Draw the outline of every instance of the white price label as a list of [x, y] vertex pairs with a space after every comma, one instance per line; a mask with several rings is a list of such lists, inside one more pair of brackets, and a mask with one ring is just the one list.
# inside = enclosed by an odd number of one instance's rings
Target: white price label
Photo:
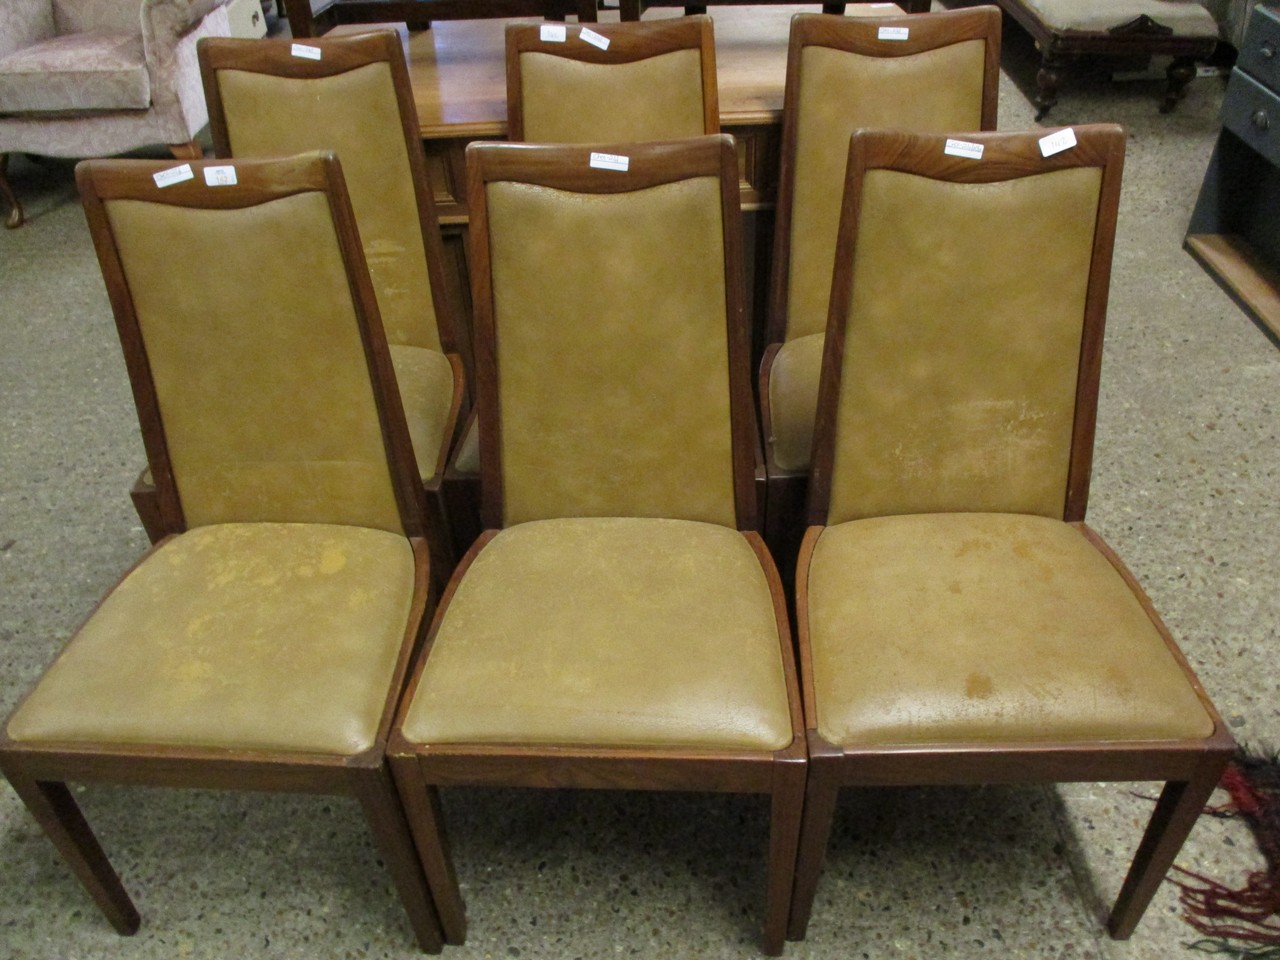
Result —
[[1068, 127], [1040, 139], [1039, 146], [1042, 156], [1046, 158], [1071, 148], [1077, 145], [1077, 139], [1072, 128]]
[[904, 41], [909, 39], [909, 28], [905, 27], [891, 27], [883, 26], [878, 29], [878, 39], [882, 40], [899, 41]]
[[317, 61], [322, 60], [322, 52], [321, 48], [309, 45], [294, 42], [291, 46], [291, 54], [296, 57]]
[[587, 27], [582, 27], [580, 31], [580, 36], [582, 40], [591, 44], [602, 50], [607, 50], [610, 45], [610, 39], [594, 31]]
[[976, 160], [983, 158], [984, 144], [947, 138], [944, 148], [944, 154]]
[[236, 167], [228, 165], [206, 166], [203, 171], [206, 185], [213, 187], [237, 185]]
[[154, 182], [158, 188], [164, 188], [182, 182], [193, 179], [194, 174], [190, 164], [184, 164], [153, 174]]
[[596, 152], [591, 152], [589, 165], [594, 168], [605, 169], [626, 172], [629, 168], [629, 157]]
[[566, 42], [566, 27], [562, 24], [543, 24], [540, 28], [540, 40], [544, 42]]

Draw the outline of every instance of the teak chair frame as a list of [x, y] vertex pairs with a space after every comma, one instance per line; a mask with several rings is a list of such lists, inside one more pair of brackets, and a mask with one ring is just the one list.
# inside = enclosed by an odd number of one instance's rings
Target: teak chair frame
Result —
[[[1165, 785], [1108, 920], [1108, 930], [1115, 939], [1129, 938], [1218, 782], [1235, 745], [1227, 729], [1147, 595], [1116, 554], [1085, 522], [1091, 471], [1103, 338], [1123, 160], [1124, 132], [1115, 125], [1076, 127], [1077, 146], [1043, 159], [1036, 142], [1051, 131], [1017, 134], [965, 134], [965, 139], [985, 144], [982, 163], [944, 155], [944, 137], [861, 130], [852, 135], [823, 365], [806, 531], [797, 570], [797, 630], [810, 760], [803, 828], [789, 932], [790, 939], [802, 939], [807, 926], [841, 787], [1137, 780], [1163, 780]], [[884, 169], [959, 183], [990, 183], [1082, 166], [1101, 167], [1102, 179], [1085, 308], [1063, 520], [1079, 530], [1125, 581], [1152, 622], [1213, 723], [1213, 733], [1204, 739], [1128, 742], [958, 742], [852, 749], [829, 742], [818, 732], [809, 625], [808, 573], [813, 552], [827, 519], [831, 495], [836, 422], [864, 173]]]
[[281, 160], [238, 162], [236, 189], [206, 189], [201, 175], [203, 169], [226, 161], [191, 162], [195, 179], [159, 189], [151, 176], [172, 167], [172, 162], [88, 160], [77, 167], [77, 180], [119, 331], [155, 489], [162, 537], [95, 606], [94, 613], [131, 571], [187, 527], [168, 452], [158, 398], [131, 293], [103, 201], [134, 200], [213, 210], [240, 209], [311, 191], [323, 192], [328, 200], [360, 330], [402, 524], [413, 550], [416, 583], [404, 635], [372, 747], [354, 756], [151, 745], [17, 742], [0, 728], [0, 769], [118, 933], [133, 934], [141, 921], [137, 911], [66, 785], [68, 781], [210, 789], [226, 789], [353, 796], [360, 802], [420, 945], [425, 952], [440, 953], [443, 937], [427, 884], [413, 852], [412, 839], [385, 758], [385, 743], [409, 666], [420, 642], [428, 600], [428, 556], [411, 449], [376, 304], [339, 165], [333, 155], [310, 155]]
[[[759, 390], [767, 477], [766, 540], [778, 556], [793, 556], [803, 516], [808, 471], [780, 467], [773, 456], [770, 379], [774, 358], [788, 338], [788, 303], [799, 126], [802, 54], [806, 47], [819, 46], [862, 56], [892, 58], [914, 55], [973, 40], [985, 41], [985, 49], [981, 112], [981, 130], [995, 130], [997, 120], [1001, 38], [1000, 9], [987, 5], [935, 13], [922, 13], [880, 18], [850, 18], [819, 14], [797, 14], [791, 21], [785, 86], [782, 136], [766, 328], [766, 346], [760, 363]], [[878, 39], [881, 28], [908, 28], [909, 39], [887, 43]]]
[[[444, 835], [437, 786], [468, 785], [764, 793], [772, 796], [764, 948], [770, 954], [780, 953], [784, 944], [806, 766], [800, 699], [782, 583], [756, 528], [755, 484], [756, 428], [751, 395], [748, 336], [743, 324], [740, 213], [736, 151], [733, 138], [724, 134], [683, 141], [586, 146], [473, 144], [468, 149], [468, 201], [471, 209], [472, 281], [475, 308], [484, 532], [461, 561], [439, 605], [417, 670], [408, 687], [387, 751], [448, 941], [457, 943], [465, 932], [464, 907]], [[406, 740], [400, 728], [448, 606], [472, 562], [504, 525], [501, 425], [498, 415], [498, 366], [489, 252], [490, 237], [485, 188], [490, 181], [511, 180], [562, 190], [602, 194], [628, 192], [696, 176], [718, 176], [721, 186], [735, 510], [738, 526], [759, 559], [766, 576], [779, 635], [793, 738], [785, 748], [770, 752], [505, 744], [421, 744]], [[628, 173], [589, 168], [587, 160], [592, 150], [629, 155]]]
[[597, 64], [620, 64], [631, 63], [686, 49], [698, 49], [701, 59], [704, 134], [719, 133], [719, 110], [713, 23], [707, 15], [664, 20], [591, 24], [590, 29], [611, 41], [605, 51], [589, 43], [561, 43], [541, 41], [539, 24], [508, 24], [506, 29], [505, 62], [508, 113], [508, 139], [514, 142], [527, 140], [524, 127], [522, 54], [535, 52], [581, 62]]
[[[445, 276], [443, 242], [428, 178], [425, 159], [408, 70], [399, 37], [393, 30], [374, 30], [368, 33], [310, 40], [307, 45], [319, 48], [323, 55], [317, 60], [291, 55], [291, 41], [211, 38], [198, 44], [200, 71], [208, 108], [215, 157], [235, 157], [218, 72], [229, 70], [300, 80], [329, 78], [372, 64], [384, 63], [389, 67], [408, 159], [440, 347], [454, 372], [454, 393], [433, 475], [417, 482], [425, 516], [429, 525], [433, 564], [443, 575], [452, 567], [453, 556], [446, 546], [450, 540], [440, 487], [449, 455], [456, 441], [469, 404], [467, 368], [459, 349], [456, 312], [448, 296]], [[157, 515], [155, 488], [140, 477], [129, 494], [148, 534], [154, 543], [163, 527]]]

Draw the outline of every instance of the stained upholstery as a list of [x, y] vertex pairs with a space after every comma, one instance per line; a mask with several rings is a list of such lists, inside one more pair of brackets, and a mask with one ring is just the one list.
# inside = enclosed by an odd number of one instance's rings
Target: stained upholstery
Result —
[[[321, 194], [305, 193], [238, 210], [199, 210], [131, 200], [105, 202], [144, 338], [183, 510], [189, 527], [240, 521], [336, 522], [402, 532], [364, 355], [327, 202]], [[273, 323], [264, 303], [306, 317], [306, 323]], [[204, 275], [216, 268], [221, 283], [191, 283], [192, 274]]]
[[10, 720], [7, 731], [14, 740], [166, 745], [355, 754], [372, 747], [409, 614], [414, 587], [414, 557], [404, 536], [346, 526], [257, 523], [206, 526], [169, 540], [141, 562], [102, 603]]
[[136, 30], [131, 33], [109, 34], [73, 34], [56, 36], [20, 49], [0, 59], [0, 113], [136, 109], [146, 109], [151, 103], [150, 81], [146, 66], [141, 35]]
[[1021, 4], [1036, 14], [1050, 29], [1104, 32], [1145, 15], [1161, 25], [1172, 29], [1175, 36], [1218, 36], [1218, 27], [1214, 18], [1199, 0], [1124, 0], [1123, 4], [1112, 0], [1018, 0]]
[[449, 604], [403, 724], [404, 736], [417, 743], [484, 742], [770, 750], [786, 747], [792, 738], [777, 628], [768, 588], [759, 560], [741, 533], [717, 525], [657, 519], [591, 518], [526, 523], [503, 530], [477, 555]]
[[677, 50], [629, 63], [597, 64], [534, 51], [521, 53], [522, 97], [524, 139], [533, 142], [575, 143], [639, 141], [699, 136], [705, 133], [701, 56], [698, 49]]
[[769, 409], [774, 463], [784, 470], [806, 470], [810, 461], [825, 336], [819, 333], [790, 340], [780, 345], [769, 369]]
[[[1075, 403], [1077, 370], [1101, 176], [1098, 167], [1082, 167], [989, 184], [951, 183], [889, 170], [869, 170], [864, 179], [837, 417], [837, 435], [828, 523], [889, 514], [969, 510], [1063, 516]], [[1000, 223], [1017, 223], [1018, 230], [991, 229]]]
[[298, 79], [223, 69], [217, 73], [232, 155], [239, 157], [273, 156], [321, 149], [334, 151], [340, 160], [389, 344], [440, 349], [416, 198], [389, 65], [375, 62], [331, 77]]
[[831, 742], [847, 747], [956, 741], [1128, 741], [1209, 736], [1214, 726], [1147, 614], [1119, 574], [1075, 527], [1048, 518], [974, 513], [903, 516], [848, 522], [822, 530], [809, 567], [810, 637], [818, 732]]
[[[487, 186], [498, 363], [505, 525], [552, 517], [597, 516], [669, 517], [735, 526], [730, 427], [723, 241], [718, 178], [700, 177], [622, 194], [571, 194], [535, 185], [498, 181]], [[607, 278], [597, 273], [600, 262], [610, 264]], [[548, 356], [555, 357], [558, 370], [546, 367]]]
[[446, 429], [453, 396], [454, 372], [449, 360], [438, 351], [422, 347], [391, 345], [389, 349], [419, 474], [424, 481], [435, 476], [441, 451], [447, 442]]

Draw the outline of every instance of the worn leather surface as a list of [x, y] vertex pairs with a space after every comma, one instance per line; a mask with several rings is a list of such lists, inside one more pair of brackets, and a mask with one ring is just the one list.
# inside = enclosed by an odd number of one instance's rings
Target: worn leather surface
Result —
[[939, 514], [861, 520], [824, 529], [816, 546], [809, 572], [810, 641], [819, 733], [836, 744], [856, 746], [987, 740], [1009, 742], [1109, 740], [1127, 741], [1208, 736], [1213, 726], [1191, 686], [1127, 584], [1080, 532], [1057, 519], [995, 514]]
[[825, 331], [840, 208], [850, 136], [854, 129], [884, 127], [921, 132], [980, 129], [985, 47], [983, 40], [969, 40], [928, 52], [898, 57], [872, 57], [811, 45], [802, 52], [795, 175], [790, 243], [786, 340]]
[[692, 49], [673, 51], [630, 63], [608, 64], [590, 63], [538, 52], [526, 52], [520, 55], [524, 137], [529, 142], [569, 143], [642, 141], [699, 136], [706, 132], [702, 95], [703, 84], [700, 51]]
[[420, 347], [391, 345], [389, 350], [419, 473], [424, 481], [434, 476], [441, 448], [446, 440], [445, 434], [453, 396], [453, 369], [447, 358], [437, 351]]
[[809, 465], [818, 397], [822, 357], [825, 338], [823, 334], [812, 334], [785, 342], [778, 350], [770, 367], [769, 392], [773, 455], [776, 465], [785, 470], [807, 470]]
[[389, 65], [375, 62], [329, 78], [291, 79], [233, 70], [217, 72], [232, 153], [238, 157], [279, 156], [315, 150], [334, 150], [341, 163], [388, 341], [395, 344], [440, 348], [411, 171]]
[[181, 534], [143, 561], [105, 600], [47, 672], [7, 727], [13, 740], [111, 744], [136, 744], [353, 754], [371, 748], [404, 636], [414, 588], [415, 564], [405, 537], [355, 527], [264, 523], [209, 526]]
[[788, 745], [792, 738], [778, 636], [770, 594], [758, 559], [741, 533], [712, 524], [632, 518], [596, 518], [534, 522], [504, 529], [480, 551], [450, 602], [402, 727], [407, 738], [418, 743], [518, 743], [774, 750]]
[[717, 177], [701, 177], [622, 194], [575, 194], [535, 185], [499, 181], [487, 186], [499, 379], [505, 525], [552, 517], [597, 516], [666, 517], [736, 525], [733, 491], [720, 187]]
[[305, 193], [238, 210], [200, 210], [134, 200], [112, 200], [105, 203], [138, 317], [155, 385], [170, 456], [188, 527], [240, 521], [278, 521], [350, 524], [402, 532], [363, 348], [327, 203], [320, 193]]
[[990, 184], [956, 184], [888, 170], [872, 170], [865, 176], [838, 408], [829, 524], [877, 515], [950, 511], [991, 511], [1063, 517], [1083, 319], [1100, 181], [1099, 168], [1075, 168]]

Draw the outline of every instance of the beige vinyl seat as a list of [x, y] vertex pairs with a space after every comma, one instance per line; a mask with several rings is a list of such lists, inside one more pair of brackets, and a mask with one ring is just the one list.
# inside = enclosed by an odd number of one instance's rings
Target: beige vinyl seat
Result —
[[[440, 488], [444, 467], [466, 406], [466, 377], [455, 345], [454, 312], [446, 293], [441, 235], [426, 174], [425, 161], [403, 51], [394, 31], [307, 41], [315, 57], [295, 55], [289, 40], [216, 39], [201, 43], [198, 49], [216, 155], [223, 157], [268, 157], [321, 149], [335, 151], [341, 160], [389, 346], [422, 485], [435, 563], [443, 576], [453, 566]], [[131, 494], [148, 531], [155, 530], [155, 497], [144, 481]], [[264, 272], [278, 271], [273, 257], [260, 264]], [[300, 284], [312, 281], [306, 272], [293, 279]]]
[[[483, 503], [486, 530], [462, 561], [447, 590], [396, 725], [393, 768], [445, 928], [451, 938], [464, 928], [464, 911], [439, 816], [437, 787], [454, 784], [746, 792], [772, 796], [764, 946], [773, 954], [783, 947], [804, 774], [799, 704], [785, 608], [776, 570], [755, 527], [754, 425], [746, 335], [741, 323], [741, 248], [736, 151], [731, 137], [717, 135], [676, 142], [579, 146], [473, 144], [467, 151], [475, 291]], [[627, 157], [627, 171], [591, 167], [593, 151]]]
[[[111, 589], [7, 721], [0, 739], [0, 769], [118, 932], [135, 932], [139, 915], [75, 803], [66, 781], [342, 794], [358, 797], [423, 950], [439, 952], [442, 934], [385, 759], [385, 739], [426, 611], [429, 569], [410, 445], [376, 305], [357, 240], [339, 166], [331, 153], [273, 160], [192, 162], [90, 161], [77, 167], [77, 178], [124, 349], [156, 492], [162, 539]], [[280, 272], [259, 269], [272, 259]]]
[[793, 18], [789, 43], [780, 173], [765, 352], [760, 368], [760, 396], [767, 476], [767, 542], [784, 569], [789, 569], [803, 531], [804, 492], [808, 474], [823, 340], [834, 259], [839, 207], [849, 135], [857, 128], [891, 128], [925, 132], [995, 130], [1000, 56], [1000, 12], [992, 6], [983, 6], [940, 13], [882, 18], [847, 18], [805, 13]]
[[[1112, 936], [1129, 937], [1205, 803], [1233, 749], [1231, 737], [1139, 585], [1098, 534], [1085, 525], [1104, 326], [1125, 136], [1115, 125], [1050, 132], [966, 135], [958, 156], [948, 136], [860, 130], [851, 140], [817, 421], [807, 530], [797, 570], [797, 614], [810, 766], [790, 936], [804, 936], [841, 786], [863, 786], [1094, 780], [1163, 780], [1164, 789], [1109, 920]], [[1009, 268], [1030, 249], [1036, 251], [1034, 269]]]
[[[697, 136], [719, 132], [719, 112], [712, 21], [704, 15], [675, 19], [641, 22], [589, 24], [589, 28], [608, 42], [606, 49], [582, 39], [580, 26], [567, 25], [565, 41], [542, 39], [542, 24], [511, 23], [505, 33], [509, 140], [548, 143], [632, 142]], [[468, 422], [445, 479], [458, 555], [464, 552], [479, 533], [480, 446], [474, 417]]]

